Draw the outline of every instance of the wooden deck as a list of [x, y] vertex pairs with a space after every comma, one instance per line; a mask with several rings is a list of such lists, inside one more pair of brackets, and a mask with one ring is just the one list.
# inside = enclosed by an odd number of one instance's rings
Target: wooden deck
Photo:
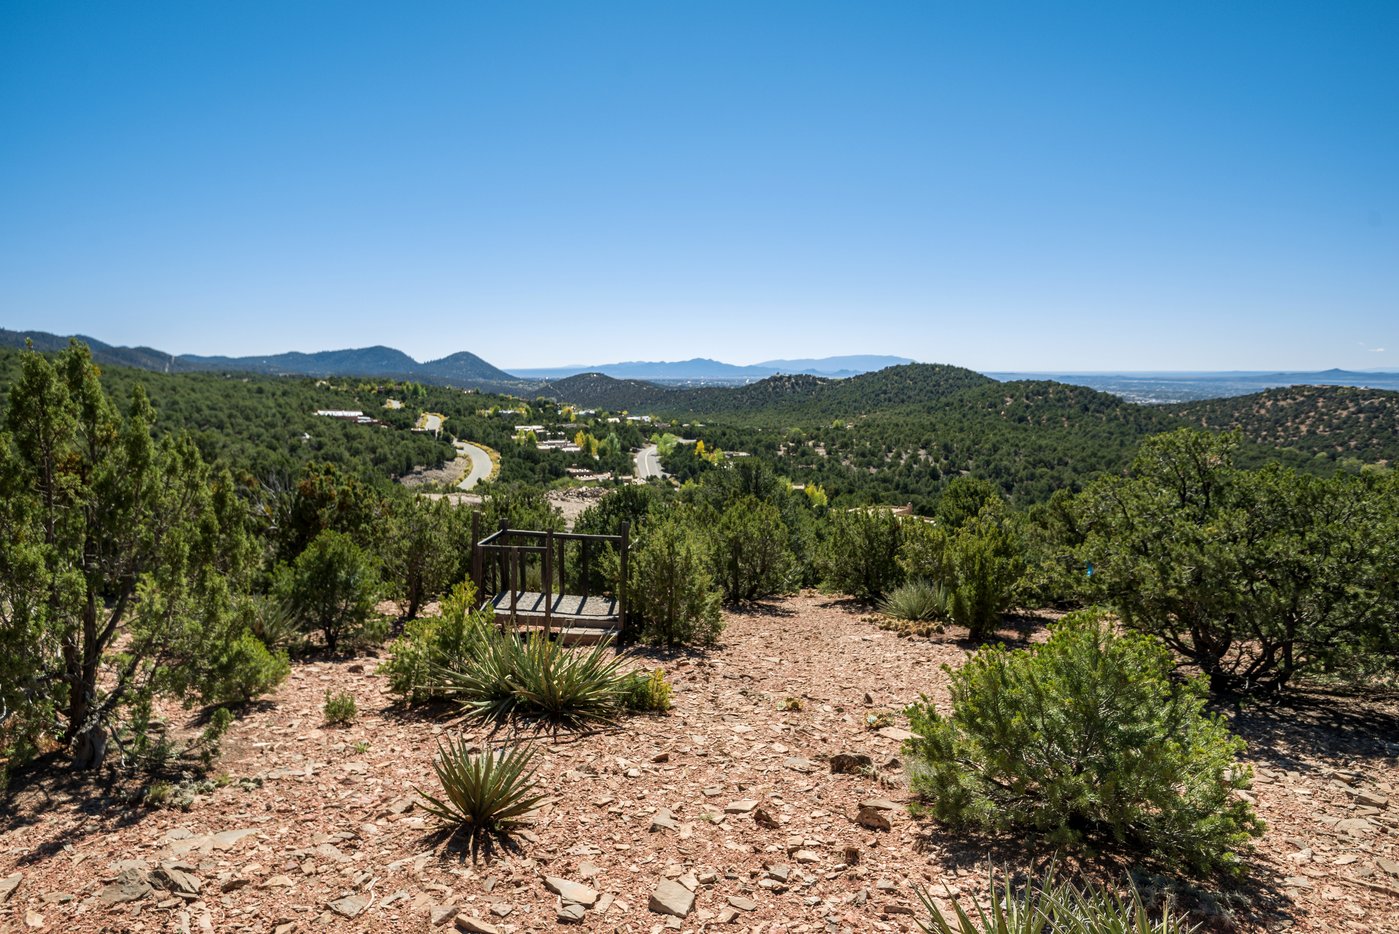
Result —
[[[617, 600], [611, 596], [550, 595], [553, 626], [560, 629], [579, 629], [614, 630], [620, 628], [620, 614]], [[524, 592], [515, 594], [515, 613], [520, 622], [531, 624], [542, 623], [545, 617], [545, 595], [537, 592]], [[491, 602], [495, 610], [498, 621], [509, 621], [511, 609], [511, 592], [505, 591], [495, 595]]]

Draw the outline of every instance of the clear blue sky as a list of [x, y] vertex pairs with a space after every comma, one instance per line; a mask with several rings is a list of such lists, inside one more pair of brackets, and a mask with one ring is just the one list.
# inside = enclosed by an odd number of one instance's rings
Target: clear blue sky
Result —
[[711, 356], [735, 362], [856, 352], [892, 353], [992, 370], [1399, 367], [1399, 2], [1222, 3], [768, 2], [620, 3], [6, 2], [0, 5], [0, 324], [199, 353], [256, 353], [389, 343], [423, 359], [467, 348], [504, 367]]

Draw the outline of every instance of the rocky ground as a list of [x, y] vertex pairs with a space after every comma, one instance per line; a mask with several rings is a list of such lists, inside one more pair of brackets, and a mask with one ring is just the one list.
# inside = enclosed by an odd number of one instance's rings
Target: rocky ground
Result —
[[[956, 665], [970, 648], [950, 635], [908, 640], [881, 630], [857, 608], [810, 592], [758, 610], [730, 614], [723, 647], [704, 655], [638, 658], [638, 664], [664, 664], [675, 686], [671, 714], [630, 718], [617, 730], [530, 739], [540, 747], [539, 779], [552, 796], [528, 834], [475, 860], [441, 837], [415, 801], [414, 786], [429, 787], [437, 739], [460, 731], [481, 744], [493, 738], [444, 711], [410, 714], [392, 705], [373, 658], [299, 664], [279, 692], [238, 719], [213, 770], [222, 780], [184, 790], [195, 795], [187, 810], [121, 804], [133, 789], [53, 780], [24, 787], [0, 823], [0, 929], [64, 931], [543, 931], [571, 922], [598, 931], [915, 931], [916, 883], [967, 896], [981, 891], [988, 865], [1021, 865], [1029, 856], [1022, 841], [992, 842], [964, 838], [906, 815], [898, 725], [870, 730], [868, 720], [928, 693], [945, 702], [945, 663]], [[1308, 697], [1286, 710], [1246, 710], [1236, 718], [1260, 769], [1253, 795], [1270, 826], [1241, 888], [1221, 895], [1182, 890], [1215, 927], [1249, 930], [1399, 930], [1399, 704]], [[323, 695], [330, 688], [352, 692], [360, 713], [350, 727], [327, 727], [322, 718]], [[170, 711], [191, 732], [200, 726], [184, 711]]]

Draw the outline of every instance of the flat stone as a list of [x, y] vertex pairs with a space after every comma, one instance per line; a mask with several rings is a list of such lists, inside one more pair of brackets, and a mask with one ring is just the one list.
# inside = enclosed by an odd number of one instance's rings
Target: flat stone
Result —
[[180, 895], [196, 895], [200, 892], [201, 884], [199, 879], [188, 872], [174, 865], [160, 867], [151, 874], [151, 881], [167, 890]]
[[894, 811], [899, 810], [900, 806], [895, 802], [891, 800], [883, 798], [872, 798], [863, 800], [859, 804], [860, 809], [871, 809], [883, 811]]
[[695, 898], [694, 893], [676, 881], [665, 879], [660, 882], [649, 898], [648, 908], [653, 912], [672, 916], [678, 918], [684, 918], [693, 910]]
[[915, 738], [916, 734], [904, 729], [893, 727], [884, 727], [877, 731], [878, 735], [884, 738], [901, 742]]
[[460, 908], [454, 905], [438, 905], [429, 909], [429, 918], [430, 926], [435, 927], [443, 925], [450, 921], [459, 914]]
[[725, 908], [720, 911], [716, 918], [716, 923], [721, 924], [731, 924], [735, 922], [739, 915], [738, 911], [732, 908]]
[[1393, 876], [1399, 876], [1399, 863], [1394, 860], [1383, 857], [1376, 857], [1376, 863], [1377, 867], [1386, 873]]
[[766, 867], [766, 877], [781, 883], [785, 883], [789, 880], [791, 871], [789, 866], [785, 865], [774, 865]]
[[793, 858], [796, 862], [809, 864], [820, 862], [821, 857], [814, 851], [807, 849], [799, 849], [793, 854]]
[[152, 886], [144, 874], [137, 870], [124, 870], [118, 878], [104, 887], [98, 895], [98, 903], [105, 907], [136, 901], [144, 897], [152, 891]]
[[351, 895], [327, 903], [327, 907], [336, 913], [346, 918], [353, 919], [363, 912], [368, 907], [369, 897], [362, 895]]
[[755, 824], [762, 827], [770, 829], [776, 829], [780, 826], [778, 821], [773, 817], [763, 808], [756, 808], [752, 813]]
[[23, 879], [23, 873], [15, 873], [6, 877], [0, 878], [0, 904], [4, 904], [18, 887]]
[[736, 895], [727, 896], [727, 901], [729, 905], [736, 909], [747, 912], [751, 912], [757, 910], [758, 904], [754, 901], [744, 896]]
[[726, 805], [724, 809], [725, 813], [736, 814], [741, 814], [751, 812], [758, 806], [758, 801], [751, 799], [741, 799]]
[[1357, 836], [1370, 833], [1374, 830], [1374, 824], [1365, 818], [1349, 818], [1338, 821], [1335, 827], [1336, 831]]
[[556, 920], [562, 924], [580, 923], [585, 919], [586, 910], [583, 906], [576, 903], [561, 900], [556, 915]]
[[1382, 794], [1368, 790], [1361, 790], [1355, 794], [1354, 799], [1356, 804], [1363, 806], [1372, 807], [1379, 809], [1386, 809], [1389, 805], [1389, 798]]
[[831, 772], [835, 774], [857, 774], [872, 766], [872, 758], [868, 755], [856, 753], [839, 753], [830, 757], [828, 764]]
[[784, 766], [789, 769], [802, 773], [809, 773], [816, 770], [816, 765], [807, 759], [798, 757], [790, 757], [784, 761]]
[[581, 884], [557, 877], [545, 877], [544, 882], [546, 888], [566, 901], [575, 903], [587, 907], [591, 907], [597, 902], [598, 892], [592, 888]]
[[666, 809], [660, 809], [653, 815], [649, 830], [654, 833], [667, 830], [672, 831], [676, 831], [680, 828], [670, 811]]

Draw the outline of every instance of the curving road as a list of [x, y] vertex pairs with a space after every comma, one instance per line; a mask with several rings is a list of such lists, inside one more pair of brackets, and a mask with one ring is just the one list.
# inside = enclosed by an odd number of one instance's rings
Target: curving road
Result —
[[659, 460], [657, 444], [648, 444], [638, 450], [634, 456], [637, 477], [644, 481], [653, 477], [660, 478], [665, 476]]
[[471, 490], [480, 482], [488, 478], [492, 471], [492, 463], [488, 452], [482, 448], [469, 442], [457, 441], [453, 443], [459, 457], [465, 457], [469, 459], [471, 466], [469, 471], [457, 485], [460, 490]]

